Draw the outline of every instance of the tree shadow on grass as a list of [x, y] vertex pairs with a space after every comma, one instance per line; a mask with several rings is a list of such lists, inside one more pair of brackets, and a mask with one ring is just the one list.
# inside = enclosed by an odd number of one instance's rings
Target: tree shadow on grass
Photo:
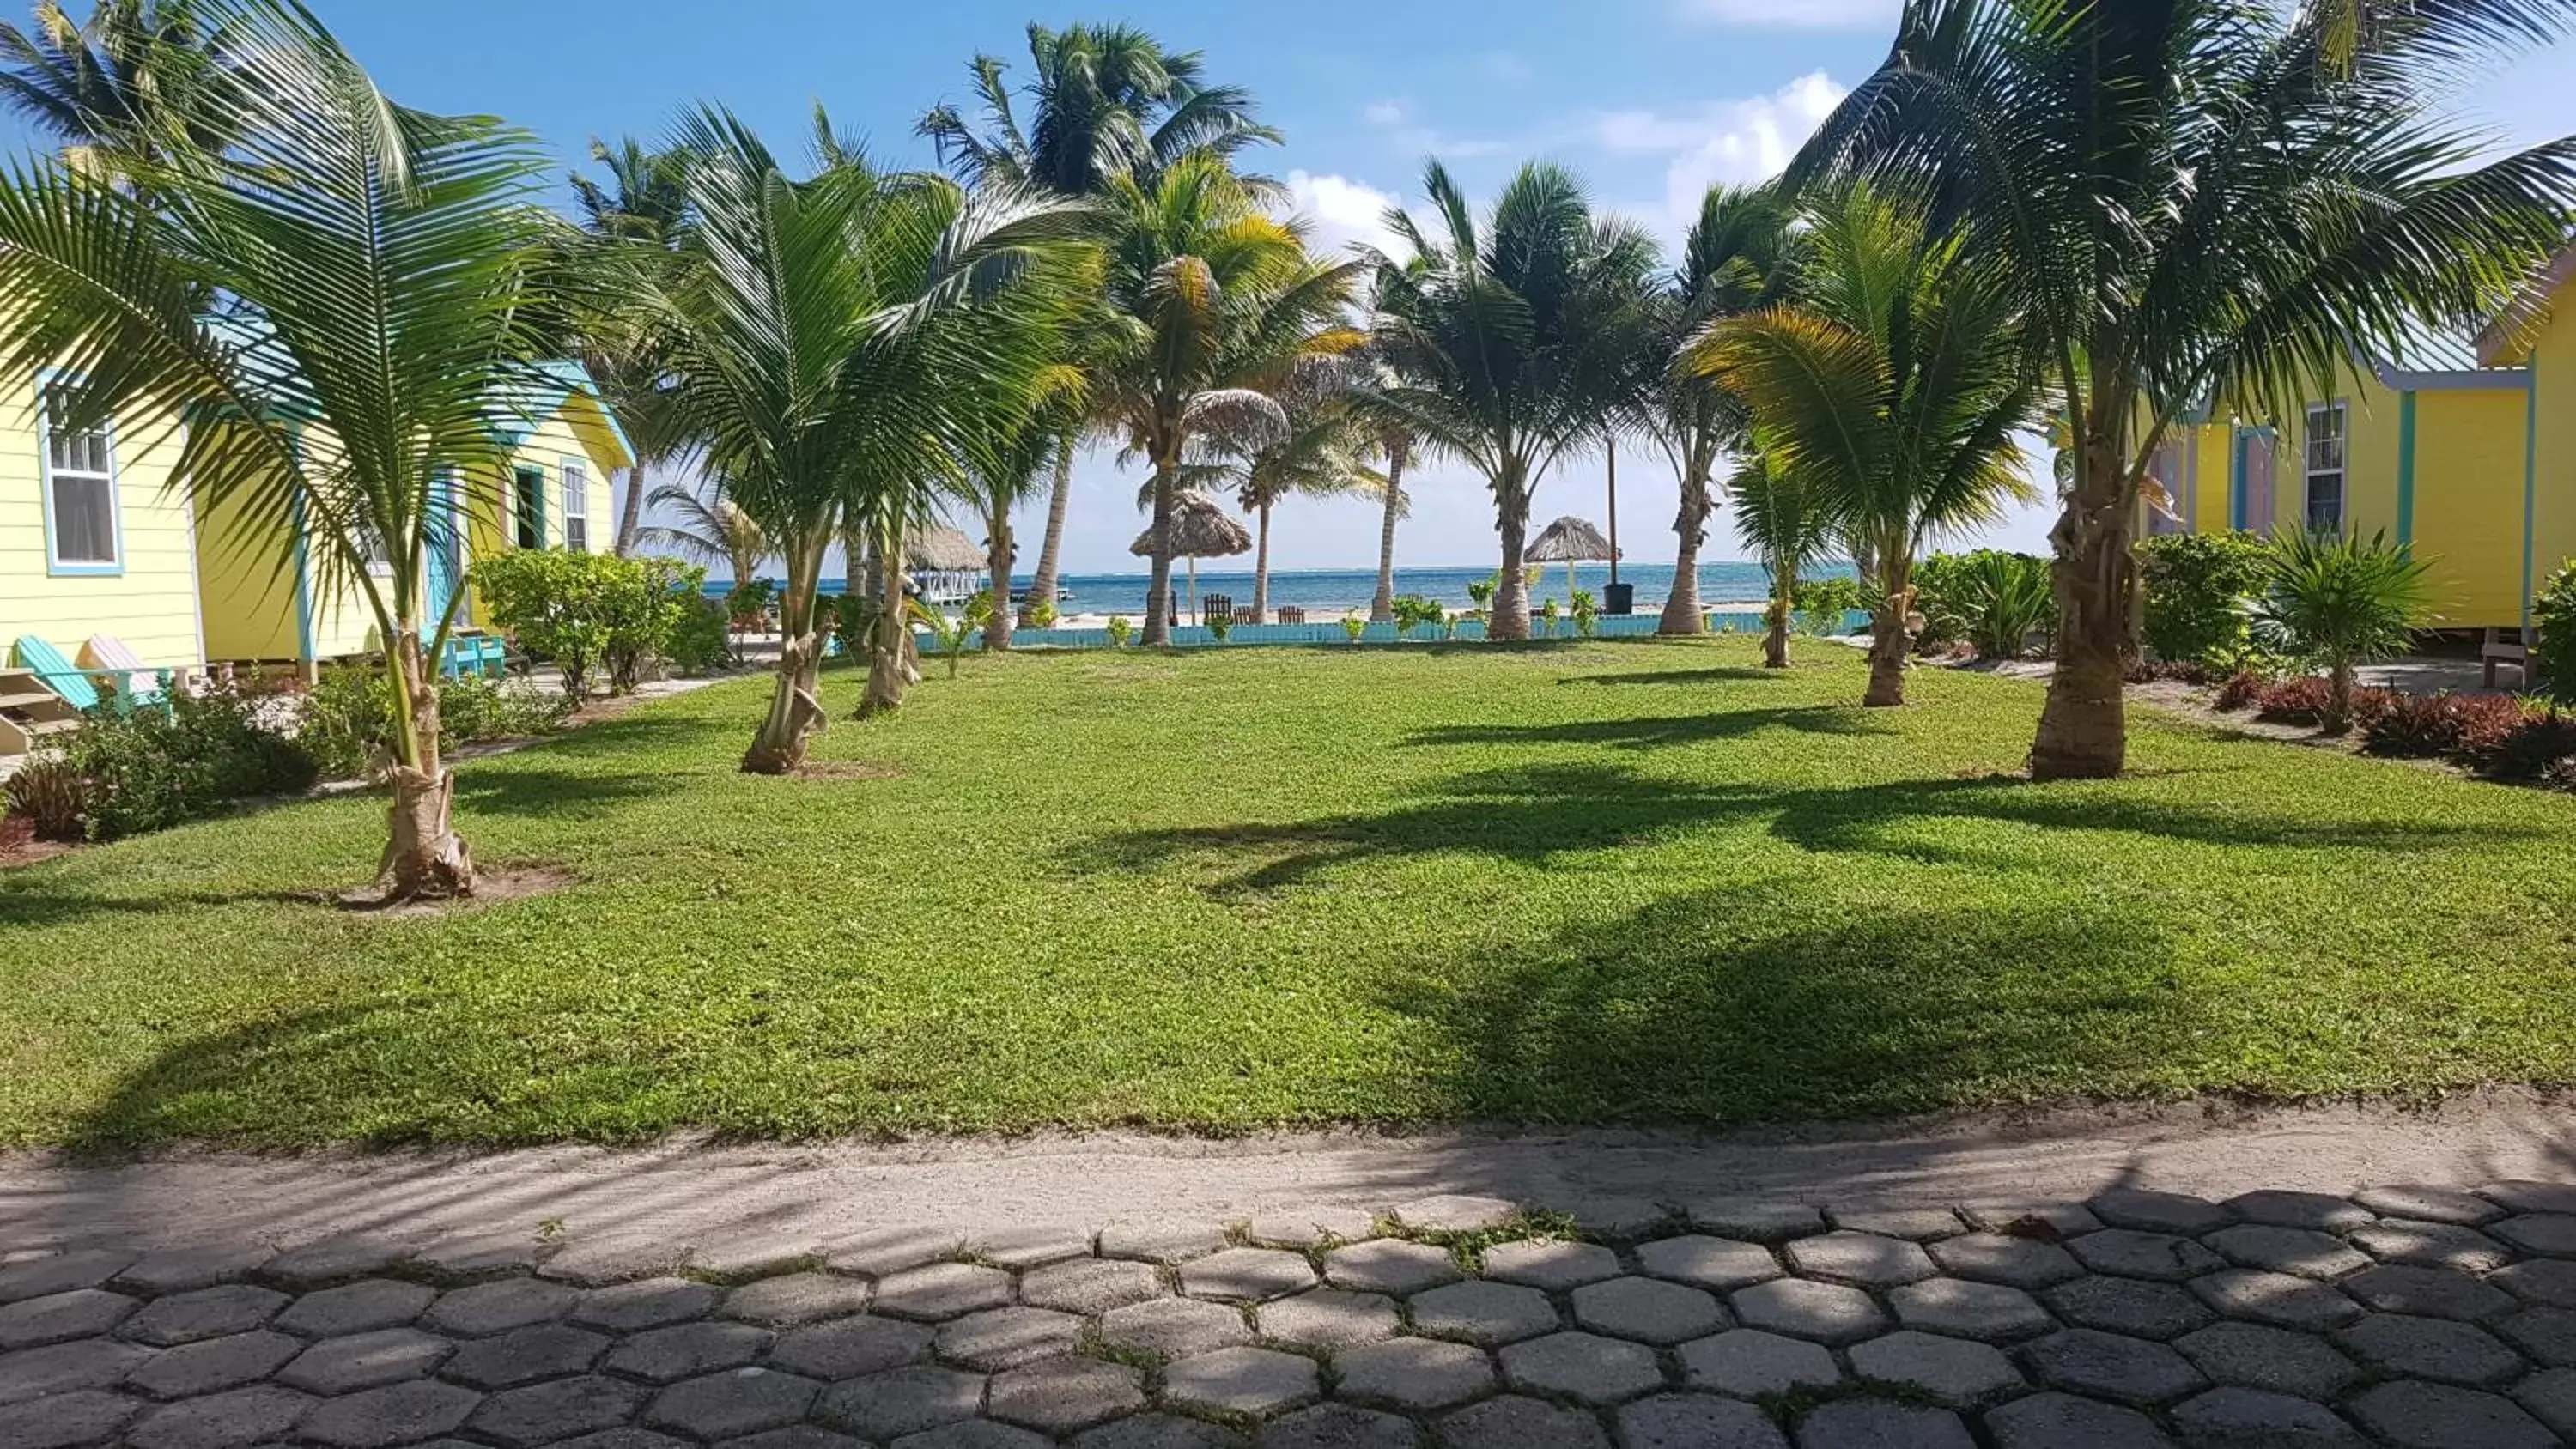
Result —
[[475, 815], [526, 818], [595, 819], [628, 802], [657, 794], [669, 788], [667, 774], [609, 774], [542, 768], [515, 768], [504, 771], [461, 773], [457, 776], [456, 803], [459, 830], [470, 838]]
[[1858, 706], [1808, 705], [1698, 713], [1680, 716], [1629, 718], [1521, 725], [1485, 724], [1437, 726], [1418, 730], [1402, 742], [1414, 746], [1568, 744], [1589, 744], [1639, 750], [1740, 739], [1775, 730], [1839, 737], [1887, 736], [1897, 732]]
[[1721, 683], [1782, 681], [1792, 677], [1791, 671], [1736, 666], [1666, 671], [1646, 671], [1568, 676], [1557, 681], [1560, 686], [1594, 685], [1607, 686], [1695, 686]]

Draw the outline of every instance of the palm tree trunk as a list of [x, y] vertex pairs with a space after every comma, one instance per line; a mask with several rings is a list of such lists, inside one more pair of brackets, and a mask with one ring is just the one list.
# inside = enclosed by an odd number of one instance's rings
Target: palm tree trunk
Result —
[[[1046, 528], [1031, 587], [1019, 611], [1018, 622], [1025, 626], [1035, 626], [1029, 610], [1042, 599], [1052, 606], [1056, 598], [1060, 547], [1069, 507], [1076, 438], [1070, 430], [1060, 442]], [[1007, 588], [995, 597], [997, 613], [1007, 599]]]
[[644, 469], [640, 460], [627, 469], [628, 484], [615, 545], [616, 554], [622, 557], [631, 555], [640, 529], [643, 512], [642, 504], [645, 492], [644, 483]]
[[821, 643], [814, 630], [815, 601], [822, 553], [828, 542], [828, 529], [818, 539], [792, 539], [786, 551], [786, 588], [780, 602], [781, 650], [771, 708], [740, 766], [744, 772], [776, 775], [791, 773], [803, 764], [811, 736], [824, 725], [826, 717], [818, 698]]
[[389, 651], [388, 667], [395, 690], [395, 730], [406, 757], [393, 765], [388, 842], [377, 871], [388, 901], [467, 896], [474, 892], [475, 874], [468, 847], [452, 828], [453, 776], [443, 765], [439, 745], [441, 723], [436, 685], [425, 665], [421, 636], [415, 623], [401, 620], [396, 647]]
[[1912, 561], [1910, 552], [1901, 542], [1889, 538], [1874, 553], [1882, 593], [1874, 610], [1869, 679], [1863, 702], [1866, 707], [1896, 707], [1905, 704], [1904, 678], [1911, 651], [1912, 633], [1909, 625], [1914, 593], [1910, 580]]
[[880, 539], [878, 549], [884, 602], [876, 617], [876, 637], [871, 648], [869, 674], [859, 713], [863, 720], [901, 707], [906, 686], [919, 678], [910, 656], [914, 646], [902, 576], [902, 550], [898, 539]]
[[1790, 627], [1797, 576], [1795, 568], [1783, 562], [1775, 562], [1772, 569], [1772, 600], [1765, 610], [1766, 630], [1764, 652], [1764, 667], [1778, 669], [1790, 668], [1789, 642]]
[[1141, 643], [1147, 647], [1168, 647], [1173, 623], [1168, 609], [1172, 559], [1168, 543], [1173, 509], [1173, 471], [1170, 461], [1157, 459], [1153, 481], [1152, 547], [1148, 599]]
[[1272, 504], [1265, 500], [1257, 511], [1256, 571], [1253, 598], [1254, 624], [1268, 623], [1268, 585], [1270, 529]]
[[1705, 625], [1698, 583], [1699, 550], [1704, 542], [1707, 518], [1712, 510], [1708, 468], [1695, 466], [1682, 481], [1680, 505], [1675, 524], [1678, 541], [1674, 577], [1656, 632], [1670, 637], [1703, 634]]
[[2055, 558], [2052, 579], [2060, 614], [2056, 662], [2029, 760], [2034, 780], [2117, 777], [2125, 766], [2124, 652], [2129, 635], [2136, 566], [2130, 550], [2130, 511], [2122, 506], [2121, 472], [2115, 448], [2099, 432], [2087, 438], [2079, 475], [2051, 536]]
[[1502, 552], [1501, 577], [1492, 605], [1486, 631], [1490, 640], [1527, 640], [1530, 636], [1530, 619], [1525, 559], [1529, 499], [1524, 465], [1516, 461], [1507, 465], [1504, 476], [1496, 481], [1498, 524]]
[[988, 521], [988, 565], [991, 606], [982, 631], [985, 651], [1006, 651], [1010, 648], [1013, 617], [1009, 602], [1010, 570], [1013, 551], [1008, 506], [1006, 501]]
[[1393, 618], [1395, 544], [1403, 499], [1401, 483], [1409, 449], [1401, 439], [1388, 444], [1387, 453], [1387, 486], [1382, 515], [1380, 556], [1376, 586], [1370, 610], [1370, 622], [1390, 622]]

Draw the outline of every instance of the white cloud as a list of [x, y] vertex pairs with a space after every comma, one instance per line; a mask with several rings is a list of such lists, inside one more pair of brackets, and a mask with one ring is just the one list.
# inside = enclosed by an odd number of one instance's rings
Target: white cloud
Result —
[[1857, 28], [1878, 25], [1893, 26], [1899, 14], [1899, 0], [1681, 0], [1680, 9], [1687, 18], [1734, 25], [1791, 28]]
[[1363, 110], [1363, 117], [1371, 125], [1384, 128], [1400, 126], [1406, 122], [1410, 115], [1410, 109], [1404, 101], [1397, 99], [1387, 99], [1369, 103]]
[[1400, 200], [1394, 195], [1338, 174], [1316, 174], [1293, 169], [1286, 178], [1294, 212], [1310, 222], [1309, 248], [1318, 255], [1340, 256], [1347, 245], [1360, 242], [1399, 257], [1407, 251], [1384, 222], [1384, 214]]
[[1713, 183], [1746, 184], [1774, 177], [1845, 94], [1845, 88], [1820, 71], [1803, 76], [1769, 96], [1715, 102], [1679, 115], [1633, 110], [1602, 114], [1593, 125], [1594, 140], [1603, 148], [1617, 153], [1668, 156], [1665, 205], [1672, 220], [1685, 222], [1697, 214], [1701, 197]]

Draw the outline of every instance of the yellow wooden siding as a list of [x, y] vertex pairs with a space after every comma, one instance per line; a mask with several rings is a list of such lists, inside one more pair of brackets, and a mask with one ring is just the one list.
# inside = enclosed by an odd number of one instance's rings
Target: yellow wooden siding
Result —
[[291, 568], [283, 567], [273, 534], [255, 530], [246, 536], [237, 525], [238, 499], [216, 507], [201, 498], [198, 502], [198, 563], [207, 652], [209, 659], [232, 661], [298, 659], [301, 647], [297, 615], [297, 581]]
[[2511, 625], [2520, 618], [2525, 394], [2520, 390], [2461, 389], [2417, 392], [2413, 541], [2418, 556], [2432, 564], [2438, 590], [2437, 607], [2444, 627], [2464, 628]]
[[204, 662], [198, 627], [191, 519], [184, 499], [166, 488], [181, 440], [159, 426], [111, 424], [111, 451], [115, 474], [120, 573], [56, 573], [49, 567], [36, 384], [32, 377], [0, 393], [0, 657], [15, 638], [30, 634], [45, 638], [69, 658], [96, 632], [115, 635], [151, 666], [192, 667]]
[[2533, 350], [2534, 410], [2525, 423], [2536, 443], [2531, 480], [2534, 547], [2531, 560], [2533, 588], [2542, 585], [2561, 563], [2576, 557], [2576, 297], [2562, 292]]

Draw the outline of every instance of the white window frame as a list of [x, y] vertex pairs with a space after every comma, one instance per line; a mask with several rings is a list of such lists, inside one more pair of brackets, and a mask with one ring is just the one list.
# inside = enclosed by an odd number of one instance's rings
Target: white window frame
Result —
[[583, 460], [567, 458], [560, 460], [558, 470], [563, 501], [562, 526], [565, 549], [576, 552], [590, 552], [587, 503], [587, 467]]
[[[2307, 405], [2304, 412], [2302, 442], [2302, 523], [2310, 531], [2323, 531], [2317, 517], [2317, 486], [2320, 479], [2331, 478], [2335, 484], [2334, 508], [2330, 529], [2340, 533], [2349, 517], [2349, 495], [2350, 411], [2348, 401], [2339, 399]], [[2330, 437], [2320, 437], [2319, 419], [2331, 419], [2334, 431]], [[2332, 463], [2320, 463], [2319, 450], [2321, 444], [2332, 445]]]
[[[77, 381], [66, 374], [47, 374], [39, 379], [40, 414], [37, 444], [47, 567], [50, 574], [68, 576], [121, 576], [126, 566], [122, 532], [120, 476], [113, 419], [103, 420], [94, 432], [106, 454], [106, 472], [59, 467], [55, 459], [55, 393]], [[108, 545], [112, 556], [106, 559], [66, 559], [59, 548], [56, 485], [59, 478], [99, 482], [105, 485], [108, 505]]]

